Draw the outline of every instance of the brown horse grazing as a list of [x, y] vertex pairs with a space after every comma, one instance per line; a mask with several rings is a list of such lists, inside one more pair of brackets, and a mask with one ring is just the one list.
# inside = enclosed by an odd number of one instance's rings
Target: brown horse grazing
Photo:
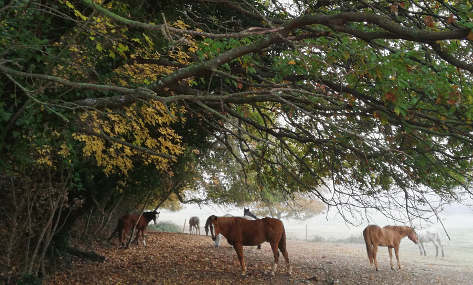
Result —
[[238, 217], [224, 217], [210, 216], [211, 223], [210, 230], [213, 241], [220, 234], [226, 237], [227, 241], [233, 246], [237, 254], [242, 270], [242, 275], [246, 275], [246, 267], [243, 255], [243, 246], [254, 246], [266, 241], [270, 243], [274, 257], [274, 262], [271, 275], [274, 275], [277, 268], [279, 257], [278, 247], [282, 253], [286, 261], [288, 268], [288, 274], [291, 275], [292, 271], [286, 248], [286, 236], [283, 223], [278, 219], [266, 217], [266, 218], [255, 220], [249, 220]]
[[194, 216], [189, 219], [189, 232], [191, 235], [194, 229], [194, 232], [197, 236], [197, 231], [200, 236], [200, 221], [198, 217]]
[[376, 271], [378, 271], [378, 265], [376, 256], [378, 246], [384, 246], [388, 247], [389, 252], [391, 269], [394, 270], [394, 267], [392, 261], [392, 248], [394, 248], [398, 266], [401, 270], [401, 266], [399, 258], [399, 247], [401, 239], [407, 236], [412, 241], [416, 244], [418, 243], [417, 235], [414, 229], [410, 227], [404, 226], [386, 226], [382, 228], [376, 225], [369, 225], [364, 229], [363, 234], [366, 245], [367, 253], [370, 263], [375, 265]]
[[126, 236], [133, 228], [136, 223], [136, 229], [137, 233], [136, 237], [134, 241], [138, 244], [138, 240], [141, 233], [142, 240], [145, 247], [146, 243], [144, 235], [144, 231], [146, 230], [148, 224], [152, 219], [156, 225], [156, 221], [159, 216], [160, 212], [152, 211], [154, 212], [144, 212], [141, 216], [138, 214], [128, 214], [121, 217], [118, 221], [118, 223], [115, 229], [111, 235], [108, 239], [109, 242], [113, 238], [116, 233], [118, 233], [119, 241], [121, 247], [125, 247], [124, 240]]

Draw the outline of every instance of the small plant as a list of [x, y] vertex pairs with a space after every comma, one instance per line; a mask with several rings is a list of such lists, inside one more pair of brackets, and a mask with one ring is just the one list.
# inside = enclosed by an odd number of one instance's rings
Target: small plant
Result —
[[35, 276], [30, 274], [24, 274], [17, 280], [16, 281], [18, 285], [41, 285], [42, 283], [42, 282], [41, 278]]
[[323, 242], [327, 241], [324, 237], [316, 235], [313, 236], [313, 237], [309, 239], [309, 241], [314, 242]]
[[150, 231], [169, 232], [181, 232], [181, 230], [179, 226], [174, 223], [170, 222], [159, 222], [158, 225], [149, 225], [148, 230]]

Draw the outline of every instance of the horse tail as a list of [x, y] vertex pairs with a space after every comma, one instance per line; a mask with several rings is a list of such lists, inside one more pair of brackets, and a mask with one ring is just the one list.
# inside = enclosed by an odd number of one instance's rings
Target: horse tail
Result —
[[278, 244], [278, 248], [283, 249], [287, 248], [286, 247], [286, 235], [284, 226], [281, 222], [282, 226], [282, 233], [281, 238]]
[[119, 228], [120, 222], [119, 224], [118, 222], [116, 227], [108, 239], [109, 242], [114, 236], [118, 231], [119, 233]]
[[365, 241], [367, 253], [370, 263], [371, 265], [373, 262], [373, 253], [372, 244], [370, 236], [369, 227], [365, 228], [363, 232], [363, 236]]

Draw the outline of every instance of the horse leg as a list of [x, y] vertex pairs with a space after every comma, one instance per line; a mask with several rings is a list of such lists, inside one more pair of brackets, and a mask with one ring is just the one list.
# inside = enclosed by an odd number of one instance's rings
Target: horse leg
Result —
[[143, 245], [146, 247], [147, 244], [146, 243], [145, 235], [144, 234], [144, 230], [141, 231], [141, 236], [143, 241]]
[[418, 246], [420, 253], [421, 257], [423, 254], [422, 245], [421, 247], [422, 242], [420, 241], [418, 242]]
[[388, 247], [389, 254], [390, 260], [390, 265], [392, 270], [394, 270], [394, 268], [392, 260], [392, 247]]
[[234, 248], [237, 254], [241, 267], [242, 271], [241, 275], [243, 276], [246, 275], [246, 266], [243, 255], [243, 247], [241, 243], [235, 243], [234, 246]]
[[215, 247], [218, 248], [219, 246], [220, 241], [221, 237], [220, 233], [219, 235], [216, 236], [215, 243]]
[[274, 242], [271, 242], [271, 246], [273, 253], [274, 257], [274, 261], [272, 269], [271, 275], [274, 276], [277, 269], [279, 257], [278, 244], [278, 243]]
[[434, 241], [431, 242], [434, 244], [436, 251], [436, 259], [438, 256], [438, 246], [436, 242]]
[[119, 234], [119, 232], [118, 225], [108, 239], [108, 241], [109, 243], [111, 239], [117, 234]]
[[124, 240], [126, 234], [126, 230], [124, 229], [122, 229], [119, 234], [119, 241], [120, 247], [125, 247], [123, 240]]
[[426, 256], [427, 255], [426, 252], [424, 245], [424, 243], [421, 243], [421, 246], [423, 250], [423, 255]]
[[137, 245], [139, 245], [138, 241], [140, 233], [140, 230], [136, 229], [134, 230], [136, 231], [132, 231], [132, 234], [136, 232], [136, 236], [134, 240], [132, 241]]
[[378, 245], [373, 244], [372, 251], [372, 256], [376, 270], [377, 272], [378, 270], [377, 255]]
[[401, 268], [401, 266], [399, 256], [399, 245], [395, 246], [394, 248], [397, 261], [399, 271]]
[[281, 252], [282, 253], [287, 265], [288, 275], [291, 275], [292, 273], [292, 267], [289, 260], [288, 253], [287, 251], [285, 242], [283, 242], [282, 239], [279, 243], [279, 249]]

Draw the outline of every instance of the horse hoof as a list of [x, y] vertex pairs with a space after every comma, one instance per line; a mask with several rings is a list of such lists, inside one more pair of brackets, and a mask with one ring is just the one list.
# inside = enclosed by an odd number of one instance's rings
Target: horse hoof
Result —
[[242, 272], [241, 275], [242, 276], [246, 276], [246, 272]]

